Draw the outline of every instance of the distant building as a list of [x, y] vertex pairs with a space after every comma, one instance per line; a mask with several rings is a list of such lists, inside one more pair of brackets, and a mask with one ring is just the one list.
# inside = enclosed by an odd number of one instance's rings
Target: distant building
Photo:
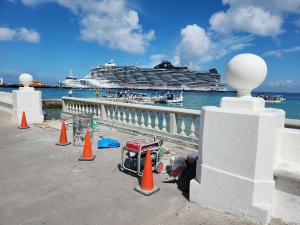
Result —
[[0, 77], [0, 85], [4, 84], [3, 83], [3, 79], [4, 78]]

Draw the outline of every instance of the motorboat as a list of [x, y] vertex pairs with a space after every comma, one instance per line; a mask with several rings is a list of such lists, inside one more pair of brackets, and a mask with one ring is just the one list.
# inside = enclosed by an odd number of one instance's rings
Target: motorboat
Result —
[[255, 97], [259, 97], [264, 99], [266, 101], [264, 102], [273, 103], [280, 103], [286, 100], [282, 95], [270, 95], [267, 93], [262, 93], [260, 94], [259, 94]]

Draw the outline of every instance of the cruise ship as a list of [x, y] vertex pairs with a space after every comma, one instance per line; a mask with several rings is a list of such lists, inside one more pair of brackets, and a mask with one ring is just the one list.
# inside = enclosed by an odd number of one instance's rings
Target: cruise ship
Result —
[[82, 89], [89, 88], [89, 84], [88, 86], [84, 81], [81, 81], [81, 79], [77, 78], [74, 77], [72, 73], [72, 70], [70, 70], [70, 74], [68, 75], [64, 81], [59, 81], [58, 84], [59, 88], [67, 88], [78, 89]]
[[95, 68], [85, 77], [80, 81], [84, 81], [89, 85], [104, 88], [138, 89], [149, 90], [174, 90], [209, 91], [227, 91], [226, 87], [226, 83], [221, 83], [220, 80], [221, 76], [214, 67], [207, 72], [200, 72], [189, 70], [188, 67], [176, 67], [171, 64], [171, 62], [164, 60], [159, 64], [153, 68], [139, 68], [138, 65], [132, 66], [117, 66], [112, 59], [110, 62], [103, 65], [100, 65]]

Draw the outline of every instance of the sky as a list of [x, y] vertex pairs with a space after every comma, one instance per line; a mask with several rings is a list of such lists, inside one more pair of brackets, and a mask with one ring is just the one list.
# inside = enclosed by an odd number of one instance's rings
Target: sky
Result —
[[207, 71], [212, 68], [216, 68], [221, 75], [221, 81], [226, 81], [225, 75], [226, 65], [234, 56], [244, 53], [253, 53], [263, 58], [267, 64], [268, 72], [266, 79], [256, 91], [300, 92], [300, 0], [166, 0], [0, 0], [0, 77], [4, 77], [4, 83], [18, 83], [18, 76], [25, 72], [31, 74], [35, 80], [39, 80], [49, 84], [56, 84], [59, 80], [64, 80], [72, 68], [74, 77], [83, 78], [97, 65], [106, 63], [113, 59], [117, 65], [139, 65], [139, 67], [153, 67], [163, 60], [168, 60], [177, 66], [187, 66], [194, 71]]

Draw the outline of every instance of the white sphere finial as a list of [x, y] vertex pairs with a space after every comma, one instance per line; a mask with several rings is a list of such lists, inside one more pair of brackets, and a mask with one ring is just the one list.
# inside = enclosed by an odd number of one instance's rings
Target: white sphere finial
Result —
[[29, 86], [32, 82], [33, 81], [33, 77], [29, 74], [28, 73], [24, 73], [20, 75], [19, 78], [20, 83], [24, 83], [23, 84], [25, 88], [29, 87]]
[[241, 54], [236, 56], [231, 59], [227, 65], [226, 70], [226, 80], [231, 86], [237, 90], [237, 96], [240, 97], [247, 96], [251, 96], [251, 91], [262, 83], [266, 77], [267, 73], [267, 66], [264, 60], [260, 57], [256, 55], [247, 53], [248, 54]]

